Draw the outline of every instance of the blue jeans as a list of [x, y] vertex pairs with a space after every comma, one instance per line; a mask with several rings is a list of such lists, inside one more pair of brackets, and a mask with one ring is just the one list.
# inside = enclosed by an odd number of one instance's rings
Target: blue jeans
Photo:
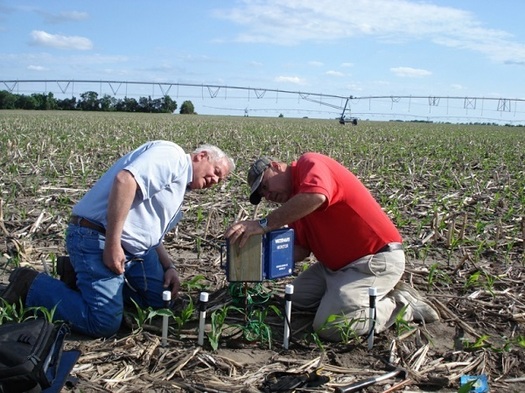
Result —
[[131, 298], [142, 308], [160, 308], [165, 305], [162, 299], [164, 272], [155, 249], [149, 251], [139, 259], [129, 256], [123, 275], [117, 275], [106, 267], [103, 262], [103, 253], [105, 242], [104, 235], [94, 230], [76, 225], [69, 225], [66, 235], [66, 246], [72, 264], [77, 276], [78, 291], [72, 290], [61, 281], [40, 273], [35, 279], [27, 295], [26, 306], [44, 307], [51, 310], [56, 306], [54, 319], [69, 322], [74, 331], [94, 337], [107, 337], [116, 333], [120, 327], [124, 309], [124, 303], [131, 303]]

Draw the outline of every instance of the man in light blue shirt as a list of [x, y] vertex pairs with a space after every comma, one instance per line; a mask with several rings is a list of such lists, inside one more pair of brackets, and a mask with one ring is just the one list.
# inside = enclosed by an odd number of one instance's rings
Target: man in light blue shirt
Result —
[[63, 282], [28, 268], [18, 268], [11, 274], [10, 283], [2, 297], [11, 304], [21, 299], [29, 307], [45, 307], [49, 309], [56, 307], [55, 318], [69, 322], [73, 330], [94, 337], [108, 337], [117, 332], [121, 324], [124, 304], [132, 299], [141, 307], [163, 308], [162, 291], [170, 288], [173, 299], [177, 296], [180, 286], [178, 274], [171, 258], [163, 246], [164, 235], [177, 225], [182, 216], [181, 209], [185, 193], [190, 190], [209, 188], [224, 180], [235, 168], [233, 160], [220, 149], [212, 145], [202, 145], [190, 154], [186, 154], [180, 146], [168, 141], [154, 141], [146, 143], [119, 159], [96, 183], [73, 208], [73, 212], [66, 236], [66, 245], [76, 277], [77, 290], [71, 289]]

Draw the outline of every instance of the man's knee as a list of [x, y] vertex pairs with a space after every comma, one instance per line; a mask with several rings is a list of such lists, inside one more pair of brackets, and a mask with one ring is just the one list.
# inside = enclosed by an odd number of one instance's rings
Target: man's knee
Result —
[[120, 328], [122, 320], [122, 316], [115, 316], [101, 315], [99, 316], [92, 317], [87, 328], [89, 331], [83, 332], [93, 337], [99, 338], [102, 337], [109, 337], [117, 333]]

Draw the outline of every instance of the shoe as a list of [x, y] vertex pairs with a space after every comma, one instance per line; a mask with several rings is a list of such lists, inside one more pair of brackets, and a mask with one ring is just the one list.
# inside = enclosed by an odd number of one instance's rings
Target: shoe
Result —
[[62, 281], [72, 289], [77, 290], [76, 279], [76, 273], [71, 263], [69, 256], [58, 256], [56, 263], [56, 269], [61, 281]]
[[9, 284], [1, 297], [9, 304], [16, 304], [21, 300], [24, 305], [25, 303], [28, 291], [39, 272], [31, 268], [23, 267], [19, 267], [14, 270], [11, 274], [9, 278]]
[[411, 309], [414, 321], [418, 321], [426, 323], [436, 322], [440, 319], [438, 312], [427, 302], [424, 299], [415, 289], [403, 282], [399, 282], [393, 290], [393, 296], [396, 302], [406, 305]]

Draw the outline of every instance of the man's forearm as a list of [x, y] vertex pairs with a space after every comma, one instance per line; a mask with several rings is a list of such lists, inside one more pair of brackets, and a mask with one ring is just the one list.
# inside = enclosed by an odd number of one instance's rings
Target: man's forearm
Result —
[[267, 216], [268, 222], [268, 230], [278, 229], [283, 226], [291, 223], [311, 213], [320, 207], [326, 201], [326, 197], [323, 194], [303, 193], [294, 196], [278, 208], [273, 211]]
[[162, 266], [165, 271], [171, 268], [175, 268], [173, 261], [167, 252], [163, 244], [162, 243], [157, 247], [156, 251], [159, 257], [159, 260]]

